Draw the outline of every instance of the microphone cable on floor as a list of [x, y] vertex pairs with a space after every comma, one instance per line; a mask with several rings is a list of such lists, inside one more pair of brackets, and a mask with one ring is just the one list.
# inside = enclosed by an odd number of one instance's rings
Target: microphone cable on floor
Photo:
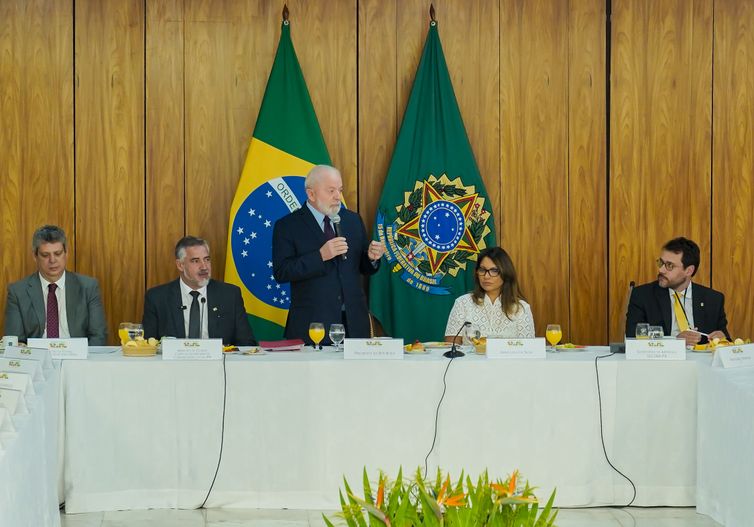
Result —
[[633, 490], [633, 495], [630, 501], [625, 505], [618, 505], [606, 506], [609, 508], [622, 508], [631, 506], [635, 500], [637, 492], [636, 487], [632, 480], [614, 466], [610, 459], [606, 450], [603, 427], [603, 423], [602, 406], [598, 362], [599, 359], [607, 358], [616, 354], [612, 351], [609, 355], [595, 356], [595, 367], [597, 386], [599, 413], [600, 435], [601, 443], [605, 459], [612, 469], [629, 482]]
[[219, 470], [221, 463], [224, 443], [225, 421], [226, 410], [227, 388], [227, 382], [226, 359], [225, 352], [222, 356], [223, 370], [223, 398], [222, 411], [221, 432], [221, 436], [219, 454], [215, 473], [208, 491], [202, 503], [197, 509], [200, 509], [204, 508], [214, 486]]
[[424, 464], [424, 479], [426, 479], [428, 470], [428, 459], [435, 447], [438, 429], [438, 425], [439, 411], [447, 389], [446, 377], [450, 366], [456, 357], [453, 357], [449, 360], [443, 375], [443, 389], [442, 394], [437, 405], [434, 422], [434, 428], [432, 444], [428, 452], [425, 457]]

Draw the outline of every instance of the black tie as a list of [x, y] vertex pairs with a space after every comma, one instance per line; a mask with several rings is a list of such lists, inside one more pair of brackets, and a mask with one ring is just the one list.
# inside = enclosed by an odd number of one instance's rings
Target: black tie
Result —
[[335, 236], [335, 232], [332, 226], [330, 218], [326, 215], [324, 218], [324, 232], [325, 236], [328, 241], [334, 238]]
[[201, 338], [200, 318], [199, 303], [198, 298], [200, 293], [197, 291], [191, 291], [190, 294], [193, 298], [190, 308], [189, 321], [189, 329], [188, 338], [195, 339]]

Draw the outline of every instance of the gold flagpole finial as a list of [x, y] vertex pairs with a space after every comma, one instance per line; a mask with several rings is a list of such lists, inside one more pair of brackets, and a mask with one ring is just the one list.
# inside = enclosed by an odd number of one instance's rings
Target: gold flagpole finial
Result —
[[287, 24], [288, 24], [289, 15], [289, 11], [286, 4], [285, 3], [282, 12], [282, 18], [284, 23]]

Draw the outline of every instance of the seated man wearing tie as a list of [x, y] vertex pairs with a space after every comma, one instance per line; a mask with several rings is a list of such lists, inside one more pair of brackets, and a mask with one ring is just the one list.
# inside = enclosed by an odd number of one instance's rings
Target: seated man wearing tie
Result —
[[224, 344], [243, 345], [255, 345], [255, 340], [245, 309], [240, 290], [237, 286], [211, 279], [211, 263], [209, 246], [205, 240], [187, 235], [178, 242], [175, 249], [176, 265], [180, 275], [178, 279], [149, 289], [145, 295], [142, 325], [145, 338], [153, 337], [159, 339], [166, 336], [180, 338], [221, 338]]
[[5, 312], [4, 335], [18, 336], [20, 341], [26, 342], [28, 338], [59, 338], [86, 337], [90, 346], [104, 346], [107, 339], [107, 326], [98, 282], [94, 278], [66, 271], [67, 255], [67, 241], [64, 231], [57, 226], [45, 225], [35, 232], [32, 239], [33, 254], [38, 271], [19, 281], [9, 285]]
[[692, 278], [697, 272], [700, 262], [700, 249], [696, 243], [686, 238], [680, 237], [671, 240], [664, 245], [657, 263], [659, 270], [656, 281], [636, 287], [632, 292], [629, 303], [626, 322], [626, 337], [635, 337], [636, 323], [646, 323], [663, 327], [665, 335], [686, 339], [687, 346], [715, 338], [728, 338], [726, 314], [724, 308], [724, 295], [710, 288], [697, 284], [692, 284]]
[[305, 205], [276, 221], [273, 234], [273, 275], [278, 282], [291, 282], [291, 302], [285, 330], [286, 338], [299, 338], [311, 343], [308, 334], [309, 323], [320, 322], [327, 328], [334, 323], [345, 324], [346, 337], [370, 337], [370, 327], [367, 303], [361, 276], [374, 274], [385, 251], [384, 243], [368, 239], [362, 220], [358, 214], [344, 208], [341, 203], [343, 186], [340, 172], [332, 166], [320, 165], [310, 169], [305, 184], [307, 199]]

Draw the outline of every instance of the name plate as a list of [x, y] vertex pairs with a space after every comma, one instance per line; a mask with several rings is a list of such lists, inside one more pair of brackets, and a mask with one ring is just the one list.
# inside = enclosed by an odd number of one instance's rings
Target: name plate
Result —
[[0, 388], [5, 389], [12, 389], [21, 391], [23, 394], [34, 395], [35, 391], [33, 385], [30, 375], [25, 373], [17, 373], [4, 371], [0, 371]]
[[717, 347], [715, 351], [712, 364], [714, 366], [726, 368], [737, 368], [754, 366], [754, 344], [745, 344], [747, 345]]
[[0, 407], [0, 432], [7, 433], [11, 432], [15, 432], [15, 427], [14, 427], [10, 413], [6, 408]]
[[486, 354], [488, 359], [546, 359], [545, 344], [545, 338], [515, 338], [511, 339], [505, 338], [488, 338], [486, 345]]
[[5, 358], [0, 358], [0, 371], [4, 371], [24, 373], [30, 374], [33, 381], [41, 382], [45, 380], [42, 371], [40, 361]]
[[686, 349], [685, 340], [673, 338], [657, 339], [634, 339], [626, 338], [625, 343], [627, 360], [686, 360]]
[[197, 361], [222, 360], [222, 339], [162, 339], [162, 356], [163, 360], [184, 360]]
[[344, 359], [349, 360], [402, 360], [404, 356], [404, 343], [403, 339], [367, 339], [347, 338], [344, 342]]
[[20, 414], [28, 414], [28, 410], [22, 392], [18, 390], [8, 389], [0, 389], [0, 407], [6, 408], [11, 415]]
[[52, 369], [52, 363], [49, 352], [47, 348], [35, 348], [12, 346], [5, 349], [5, 352], [0, 354], [1, 357], [19, 359], [40, 361], [43, 370], [47, 370]]
[[45, 348], [49, 350], [51, 359], [56, 360], [83, 360], [88, 358], [88, 338], [82, 338], [55, 339], [45, 338], [29, 338], [28, 343], [29, 347], [40, 348]]

